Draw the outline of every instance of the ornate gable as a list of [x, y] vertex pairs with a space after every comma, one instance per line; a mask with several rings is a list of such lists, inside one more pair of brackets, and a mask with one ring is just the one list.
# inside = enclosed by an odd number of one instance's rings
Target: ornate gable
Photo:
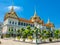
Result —
[[18, 19], [18, 17], [15, 11], [14, 10], [13, 6], [12, 5], [11, 11], [7, 13], [6, 14], [4, 18], [5, 21], [7, 18], [13, 18]]
[[39, 22], [41, 20], [39, 16], [38, 17], [35, 9], [34, 16], [31, 17], [33, 18], [29, 19], [33, 22]]

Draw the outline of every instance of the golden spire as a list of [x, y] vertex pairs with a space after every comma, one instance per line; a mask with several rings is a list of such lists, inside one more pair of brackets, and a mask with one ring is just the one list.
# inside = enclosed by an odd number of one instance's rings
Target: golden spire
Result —
[[47, 23], [50, 23], [50, 20], [49, 17]]
[[13, 0], [12, 1], [11, 12], [13, 12], [14, 11]]
[[12, 5], [11, 10], [12, 13], [14, 11], [14, 7]]
[[37, 17], [37, 13], [35, 8], [34, 17]]

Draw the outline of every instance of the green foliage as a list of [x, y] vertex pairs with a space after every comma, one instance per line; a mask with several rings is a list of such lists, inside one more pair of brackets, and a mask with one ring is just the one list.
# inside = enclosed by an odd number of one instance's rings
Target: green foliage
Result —
[[5, 37], [8, 38], [11, 36], [8, 34], [6, 34]]
[[43, 33], [46, 33], [46, 30], [43, 30]]
[[32, 40], [34, 38], [31, 36], [27, 36], [29, 37], [27, 38]]
[[20, 30], [17, 30], [18, 33], [20, 33]]
[[20, 40], [20, 36], [17, 36], [17, 39]]
[[[46, 39], [52, 37], [52, 39], [54, 34], [54, 38], [58, 38], [56, 39], [60, 38], [59, 34], [60, 36], [60, 31], [58, 30], [51, 31], [49, 30], [42, 30], [41, 32], [41, 30], [36, 28], [37, 27], [34, 27], [33, 31], [29, 25], [24, 29], [25, 28], [21, 28], [21, 29], [16, 31], [16, 35], [20, 34], [19, 35], [18, 38], [19, 40], [21, 36], [23, 39], [27, 38], [32, 39], [33, 38], [33, 34], [36, 34], [36, 29], [38, 30], [38, 32], [39, 36], [43, 39]], [[13, 28], [9, 29], [9, 31], [10, 36], [13, 32]], [[9, 35], [6, 35], [6, 37], [9, 37]], [[53, 36], [52, 34], [53, 32]]]
[[59, 38], [59, 34], [60, 34], [59, 30], [55, 30], [54, 33], [54, 37], [58, 39]]
[[31, 29], [29, 25], [28, 24], [27, 29], [31, 30], [29, 29]]
[[25, 31], [21, 32], [23, 33], [22, 36], [22, 38], [27, 38], [27, 33]]
[[52, 38], [49, 38], [49, 41], [52, 42]]
[[46, 37], [46, 30], [43, 30], [42, 33], [42, 39], [45, 39]]
[[22, 28], [21, 27], [21, 31], [24, 31], [26, 29]]

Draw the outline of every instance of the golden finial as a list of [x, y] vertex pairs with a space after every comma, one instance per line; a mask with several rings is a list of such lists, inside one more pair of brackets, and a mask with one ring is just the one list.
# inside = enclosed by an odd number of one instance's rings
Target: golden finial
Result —
[[11, 11], [12, 13], [14, 11], [13, 0], [12, 0], [12, 4]]
[[36, 17], [37, 16], [36, 7], [35, 8], [34, 17]]
[[50, 20], [49, 17], [47, 23], [50, 23]]

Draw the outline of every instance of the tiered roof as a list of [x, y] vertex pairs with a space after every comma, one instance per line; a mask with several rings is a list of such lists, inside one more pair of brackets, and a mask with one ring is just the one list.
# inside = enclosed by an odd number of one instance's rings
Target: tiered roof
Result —
[[5, 21], [7, 18], [11, 18], [18, 19], [18, 17], [15, 11], [14, 12], [14, 7], [12, 5], [11, 11], [7, 13], [6, 14], [4, 18]]
[[54, 27], [54, 24], [50, 22], [49, 18], [48, 21], [46, 25], [48, 27]]

